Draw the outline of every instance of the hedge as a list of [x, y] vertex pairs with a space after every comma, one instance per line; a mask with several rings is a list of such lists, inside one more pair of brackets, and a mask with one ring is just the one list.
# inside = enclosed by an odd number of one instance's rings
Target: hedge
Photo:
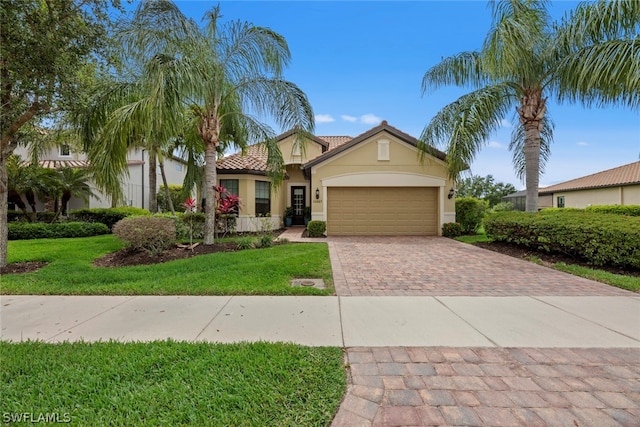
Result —
[[117, 208], [103, 208], [81, 209], [70, 211], [69, 216], [70, 220], [74, 221], [93, 222], [105, 224], [110, 231], [116, 223], [124, 218], [131, 216], [150, 215], [149, 211], [145, 209], [133, 207], [119, 207]]
[[624, 206], [616, 205], [602, 205], [600, 206], [590, 206], [584, 209], [585, 211], [601, 213], [608, 213], [621, 215], [636, 216], [640, 216], [640, 205], [622, 205]]
[[572, 257], [581, 258], [596, 266], [608, 265], [622, 267], [640, 268], [640, 218], [622, 215], [604, 214], [582, 210], [578, 211], [550, 211], [537, 213], [515, 212], [499, 212], [488, 215], [484, 221], [485, 232], [495, 240], [508, 242], [548, 252], [565, 254]]
[[460, 224], [462, 233], [465, 234], [475, 234], [481, 225], [484, 215], [488, 208], [488, 201], [470, 197], [462, 197], [455, 200], [456, 222]]
[[109, 233], [109, 229], [105, 224], [99, 223], [77, 222], [55, 223], [37, 223], [16, 222], [8, 224], [8, 240], [24, 240], [31, 239], [54, 238], [89, 237]]
[[326, 230], [326, 223], [325, 221], [313, 220], [314, 221], [310, 221], [307, 225], [307, 232], [309, 237], [323, 237]]

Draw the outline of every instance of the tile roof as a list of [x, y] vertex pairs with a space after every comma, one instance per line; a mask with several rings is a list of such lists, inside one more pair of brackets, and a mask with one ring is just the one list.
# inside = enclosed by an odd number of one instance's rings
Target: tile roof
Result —
[[38, 162], [40, 167], [50, 169], [58, 169], [63, 167], [78, 168], [86, 168], [90, 166], [90, 162], [86, 160], [41, 160]]
[[332, 150], [352, 140], [353, 138], [349, 136], [319, 136], [316, 138], [318, 138], [324, 141], [328, 142], [329, 146], [328, 147], [328, 151]]
[[556, 192], [605, 187], [620, 186], [625, 185], [640, 184], [640, 161], [632, 163], [590, 175], [550, 186], [540, 190], [539, 194], [548, 194]]
[[267, 170], [267, 151], [265, 145], [261, 143], [246, 147], [245, 153], [237, 153], [221, 159], [218, 161], [216, 166], [218, 170], [237, 171], [245, 170], [248, 171], [256, 171], [263, 172]]

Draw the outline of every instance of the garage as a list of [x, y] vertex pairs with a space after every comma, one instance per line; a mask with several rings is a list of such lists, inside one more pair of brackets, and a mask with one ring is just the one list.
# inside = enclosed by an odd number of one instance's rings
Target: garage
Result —
[[437, 235], [438, 227], [438, 187], [328, 187], [327, 192], [327, 235]]

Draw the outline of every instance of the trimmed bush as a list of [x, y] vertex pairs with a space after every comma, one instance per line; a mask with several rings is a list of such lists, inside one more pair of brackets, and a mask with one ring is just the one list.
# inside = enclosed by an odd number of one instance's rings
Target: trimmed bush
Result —
[[462, 233], [462, 229], [460, 223], [454, 222], [456, 223], [447, 223], [443, 224], [442, 230], [442, 234], [445, 238], [446, 237], [452, 238], [460, 236]]
[[461, 198], [457, 198], [455, 202], [456, 212], [456, 220], [461, 226], [463, 234], [475, 234], [481, 225], [484, 215], [488, 208], [488, 202], [486, 201], [471, 197], [463, 197]]
[[103, 223], [111, 230], [117, 222], [129, 216], [150, 215], [149, 211], [145, 209], [133, 207], [120, 207], [116, 208], [102, 208], [82, 209], [74, 210], [69, 213], [69, 219], [75, 221], [94, 222]]
[[307, 230], [309, 237], [323, 237], [326, 230], [326, 223], [327, 222], [323, 221], [313, 220], [315, 221], [310, 221], [307, 226]]
[[113, 234], [126, 243], [129, 248], [136, 250], [143, 250], [153, 254], [159, 254], [174, 245], [176, 240], [176, 233], [175, 220], [171, 218], [166, 218], [154, 216], [136, 216], [123, 219], [114, 225], [112, 230]]
[[569, 256], [583, 259], [591, 264], [598, 266], [607, 265], [625, 267], [640, 268], [640, 218], [622, 215], [603, 214], [581, 210], [576, 212], [567, 210], [543, 213], [505, 212], [491, 214], [484, 220], [485, 232], [495, 240], [509, 242], [544, 251], [565, 254]]
[[152, 216], [171, 219], [175, 223], [177, 240], [182, 241], [189, 241], [191, 231], [193, 239], [202, 239], [204, 236], [204, 225], [205, 217], [204, 213], [199, 212], [189, 213], [190, 212], [185, 213], [177, 212], [175, 217], [169, 213], [161, 213], [155, 214]]
[[499, 202], [491, 208], [492, 213], [493, 212], [497, 212], [512, 211], [514, 210], [514, 206], [512, 202]]
[[76, 222], [56, 223], [38, 223], [14, 222], [8, 224], [8, 240], [15, 240], [37, 239], [48, 238], [60, 238], [89, 237], [110, 233], [106, 225], [99, 223]]
[[606, 213], [622, 215], [635, 216], [640, 216], [640, 205], [622, 205], [624, 206], [616, 205], [602, 205], [598, 206], [590, 206], [584, 209], [589, 212]]

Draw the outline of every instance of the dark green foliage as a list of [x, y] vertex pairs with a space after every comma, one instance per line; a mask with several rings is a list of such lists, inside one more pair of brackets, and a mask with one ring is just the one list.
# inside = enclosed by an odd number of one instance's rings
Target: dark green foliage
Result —
[[176, 230], [175, 221], [170, 218], [146, 216], [136, 216], [123, 219], [113, 226], [113, 234], [127, 244], [128, 247], [135, 250], [143, 250], [153, 254], [159, 254], [174, 245], [176, 240]]
[[[188, 197], [184, 194], [183, 187], [179, 185], [168, 185], [170, 197], [173, 203], [173, 206], [176, 212], [182, 211], [185, 209], [184, 204]], [[166, 191], [164, 185], [161, 185], [157, 193], [157, 201], [158, 209], [165, 212], [170, 211], [169, 203], [168, 203], [165, 192]]]
[[99, 223], [76, 222], [56, 223], [40, 223], [14, 222], [8, 224], [8, 239], [13, 240], [53, 238], [90, 237], [109, 233], [109, 229], [106, 225]]
[[236, 245], [237, 249], [242, 250], [250, 249], [253, 248], [254, 241], [253, 237], [249, 236], [243, 236], [245, 237], [241, 237], [236, 240]]
[[453, 238], [462, 235], [462, 231], [461, 224], [456, 222], [454, 223], [447, 223], [443, 224], [442, 231], [442, 235], [445, 237]]
[[[7, 217], [9, 222], [22, 221], [30, 221], [29, 216], [23, 212], [19, 211], [15, 211], [11, 210], [12, 211], [8, 211]], [[55, 219], [57, 214], [54, 212], [36, 212], [36, 222], [40, 222], [51, 223]]]
[[326, 222], [324, 221], [320, 221], [314, 220], [316, 221], [310, 221], [307, 226], [307, 230], [309, 237], [322, 237], [324, 234], [326, 230]]
[[557, 210], [538, 213], [502, 212], [489, 215], [484, 222], [485, 232], [495, 240], [508, 242], [554, 253], [560, 253], [583, 259], [596, 266], [606, 265], [624, 267], [640, 268], [640, 218], [622, 215], [604, 214], [579, 210]]
[[607, 213], [623, 215], [634, 216], [640, 216], [640, 205], [626, 205], [622, 206], [618, 205], [602, 205], [600, 206], [590, 206], [584, 209], [585, 211], [601, 213]]
[[150, 213], [145, 209], [133, 207], [120, 207], [116, 208], [103, 208], [81, 209], [71, 211], [69, 217], [72, 220], [76, 221], [97, 222], [106, 224], [110, 231], [118, 221], [130, 216], [149, 215]]
[[177, 212], [175, 216], [170, 213], [162, 213], [154, 214], [153, 217], [168, 218], [175, 222], [177, 240], [184, 242], [187, 241], [191, 241], [194, 239], [202, 239], [204, 235], [204, 223], [205, 217], [204, 213], [199, 212], [185, 213]]
[[256, 247], [263, 248], [265, 248], [273, 246], [273, 242], [274, 238], [272, 234], [264, 234], [260, 236], [259, 237], [256, 242]]
[[481, 225], [484, 215], [488, 207], [488, 202], [486, 201], [471, 197], [464, 197], [460, 198], [456, 198], [456, 222], [460, 223], [463, 234], [475, 234]]
[[456, 192], [459, 197], [471, 197], [486, 200], [491, 208], [492, 207], [501, 202], [501, 198], [517, 191], [513, 185], [508, 183], [496, 182], [492, 175], [488, 175], [485, 177], [475, 175], [470, 177], [461, 179], [457, 186]]

